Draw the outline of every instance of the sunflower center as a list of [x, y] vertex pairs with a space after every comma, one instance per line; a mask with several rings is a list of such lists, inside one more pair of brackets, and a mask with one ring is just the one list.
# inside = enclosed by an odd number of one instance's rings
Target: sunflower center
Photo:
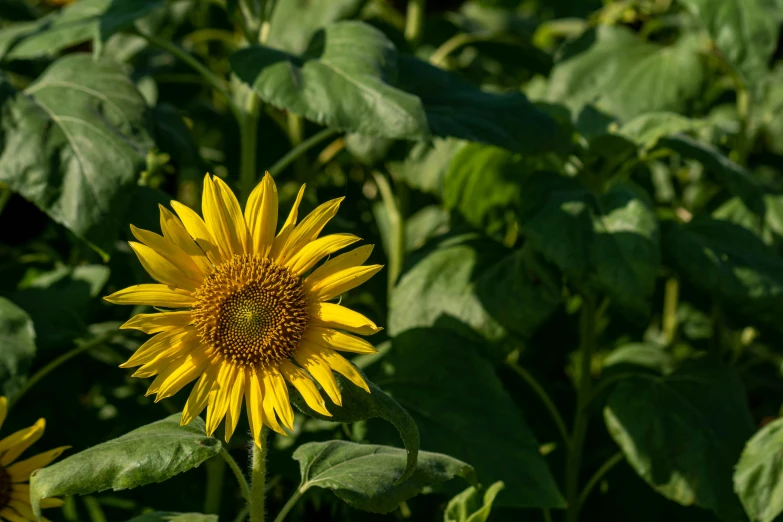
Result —
[[221, 355], [239, 365], [269, 367], [289, 357], [298, 346], [307, 326], [308, 312], [306, 295], [300, 279], [292, 274], [287, 268], [278, 265], [266, 258], [248, 255], [235, 255], [232, 259], [218, 266], [203, 282], [194, 294], [197, 302], [193, 310], [195, 324], [203, 342], [211, 346]]
[[4, 507], [10, 502], [11, 498], [12, 483], [10, 475], [4, 467], [0, 466], [0, 510]]

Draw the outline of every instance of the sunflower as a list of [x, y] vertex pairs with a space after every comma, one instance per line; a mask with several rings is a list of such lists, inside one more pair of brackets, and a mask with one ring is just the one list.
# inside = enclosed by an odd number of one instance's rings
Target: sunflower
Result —
[[[45, 419], [39, 419], [33, 426], [21, 430], [0, 440], [0, 520], [12, 522], [33, 522], [37, 520], [31, 508], [29, 479], [32, 472], [48, 465], [63, 453], [69, 446], [60, 447], [15, 463], [21, 454], [41, 438], [45, 429]], [[63, 500], [52, 498], [41, 500], [41, 508], [51, 508], [63, 506]], [[0, 426], [1, 428], [8, 411], [8, 403], [6, 397], [0, 397]]]
[[156, 402], [171, 396], [196, 379], [182, 415], [182, 425], [188, 424], [206, 408], [207, 433], [211, 435], [225, 417], [225, 438], [227, 442], [236, 428], [244, 399], [253, 436], [258, 445], [263, 424], [282, 435], [294, 425], [286, 381], [296, 388], [311, 409], [330, 416], [315, 381], [335, 404], [342, 405], [333, 370], [369, 393], [369, 387], [354, 366], [337, 352], [375, 353], [370, 342], [345, 332], [367, 335], [380, 331], [367, 317], [330, 301], [367, 280], [381, 269], [380, 265], [362, 266], [372, 252], [372, 245], [362, 246], [317, 264], [326, 257], [360, 240], [352, 234], [342, 233], [318, 237], [325, 225], [336, 214], [343, 197], [323, 203], [297, 224], [298, 209], [306, 187], [302, 186], [289, 214], [277, 235], [278, 206], [276, 185], [268, 172], [251, 194], [243, 213], [235, 195], [220, 178], [205, 175], [202, 203], [203, 217], [179, 202], [171, 201], [174, 213], [160, 206], [161, 235], [131, 226], [132, 233], [139, 242], [129, 242], [144, 268], [159, 284], [142, 284], [123, 289], [105, 298], [110, 303], [154, 306], [169, 310], [134, 316], [122, 326], [153, 334], [122, 367], [139, 367], [133, 377], [155, 377], [147, 394], [156, 394]]

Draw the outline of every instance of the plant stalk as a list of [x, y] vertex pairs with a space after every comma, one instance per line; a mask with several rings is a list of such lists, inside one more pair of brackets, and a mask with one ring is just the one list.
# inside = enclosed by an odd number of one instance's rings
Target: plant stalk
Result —
[[289, 499], [273, 521], [276, 522], [282, 522], [290, 511], [298, 501], [304, 494], [308, 488], [300, 487], [296, 491]]
[[390, 235], [389, 248], [389, 263], [387, 271], [388, 277], [388, 292], [389, 298], [401, 271], [404, 259], [405, 249], [405, 234], [403, 217], [389, 182], [383, 174], [377, 171], [373, 171], [372, 174], [378, 187], [380, 195], [389, 218]]
[[252, 459], [252, 477], [249, 506], [250, 518], [250, 522], [264, 522], [265, 518], [265, 501], [266, 463], [267, 442], [266, 439], [266, 429], [262, 427], [262, 431], [260, 439], [261, 445], [253, 444]]
[[248, 502], [250, 501], [251, 495], [250, 487], [242, 471], [237, 463], [224, 447], [220, 451], [221, 456], [229, 466], [237, 480], [240, 486], [243, 498]]
[[417, 47], [421, 40], [423, 29], [425, 14], [426, 0], [409, 0], [407, 9], [405, 31], [404, 33], [406, 38], [413, 48]]
[[209, 514], [219, 514], [221, 503], [226, 464], [222, 459], [212, 458], [205, 463], [205, 467], [207, 475], [206, 489], [204, 503], [204, 513]]
[[622, 452], [618, 452], [605, 461], [602, 465], [587, 482], [580, 495], [578, 505], [580, 509], [592, 490], [599, 481], [616, 465], [623, 460], [624, 456]]
[[260, 101], [256, 94], [249, 85], [244, 112], [240, 120], [240, 167], [239, 186], [242, 202], [246, 202], [255, 185], [257, 178], [257, 148]]
[[567, 505], [566, 522], [574, 522], [578, 521], [579, 505], [579, 477], [581, 469], [583, 445], [588, 425], [588, 404], [591, 394], [591, 362], [595, 341], [595, 332], [596, 314], [594, 297], [585, 294], [580, 317], [580, 364], [579, 379], [577, 391], [577, 405], [569, 452], [566, 464], [566, 495]]
[[678, 304], [679, 285], [678, 281], [675, 277], [671, 277], [666, 281], [664, 297], [664, 304], [662, 324], [662, 329], [667, 345], [671, 345], [674, 341], [677, 329], [677, 319], [676, 315]]

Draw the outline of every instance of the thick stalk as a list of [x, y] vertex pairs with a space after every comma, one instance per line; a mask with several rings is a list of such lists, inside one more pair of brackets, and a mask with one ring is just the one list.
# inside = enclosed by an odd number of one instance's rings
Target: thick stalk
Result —
[[417, 47], [421, 39], [424, 21], [426, 4], [426, 0], [409, 0], [408, 3], [406, 18], [405, 37], [414, 48]]
[[372, 173], [378, 187], [383, 203], [388, 215], [390, 232], [389, 251], [389, 262], [387, 270], [388, 280], [388, 295], [390, 296], [402, 268], [405, 251], [405, 234], [403, 218], [391, 187], [385, 176], [379, 172], [373, 171]]
[[261, 445], [253, 444], [252, 459], [252, 478], [249, 507], [250, 515], [250, 522], [264, 522], [265, 518], [265, 505], [266, 460], [267, 443], [266, 438], [266, 431], [263, 427], [260, 439]]
[[218, 514], [220, 510], [226, 464], [224, 460], [213, 458], [204, 463], [207, 475], [206, 489], [204, 501], [204, 513], [209, 514]]
[[282, 522], [290, 511], [298, 501], [302, 497], [306, 490], [306, 488], [299, 487], [296, 491], [289, 499], [273, 521], [276, 522]]
[[567, 505], [566, 522], [577, 522], [579, 509], [579, 477], [581, 469], [582, 454], [583, 446], [588, 424], [588, 404], [591, 393], [591, 362], [595, 339], [595, 302], [592, 296], [586, 295], [583, 302], [580, 320], [580, 370], [578, 375], [577, 404], [573, 429], [566, 465], [566, 495]]

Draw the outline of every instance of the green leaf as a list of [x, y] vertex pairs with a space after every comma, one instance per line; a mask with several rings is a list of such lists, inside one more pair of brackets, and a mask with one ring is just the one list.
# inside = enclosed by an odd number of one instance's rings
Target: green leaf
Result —
[[104, 252], [110, 248], [119, 228], [127, 226], [126, 214], [128, 210], [136, 174], [145, 166], [145, 154], [153, 146], [146, 130], [148, 124], [145, 102], [121, 67], [109, 61], [93, 61], [91, 56], [73, 53], [58, 60], [24, 91], [10, 95], [0, 107], [4, 145], [0, 155], [0, 180], [35, 204], [56, 221]]
[[35, 21], [12, 25], [0, 30], [0, 60], [15, 60], [55, 56], [64, 49], [86, 41], [95, 38], [99, 45], [117, 32], [131, 26], [134, 21], [156, 10], [165, 6], [165, 0], [80, 0]]
[[0, 395], [12, 397], [18, 391], [29, 369], [36, 352], [35, 333], [32, 320], [25, 311], [7, 299], [0, 297], [0, 348], [0, 389]]
[[523, 217], [523, 228], [532, 244], [544, 257], [558, 266], [576, 281], [584, 282], [606, 293], [628, 308], [629, 312], [637, 315], [646, 313], [648, 305], [647, 299], [652, 294], [660, 263], [660, 237], [657, 220], [651, 204], [640, 189], [628, 183], [616, 183], [606, 193], [599, 196], [585, 188], [575, 180], [552, 173], [541, 172], [530, 175], [522, 192], [527, 194]]
[[396, 179], [401, 179], [412, 188], [438, 196], [442, 193], [443, 179], [457, 153], [466, 145], [464, 141], [453, 139], [436, 139], [429, 141], [424, 141], [415, 143], [406, 157], [403, 161], [389, 162], [385, 165], [394, 175]]
[[564, 507], [564, 502], [544, 459], [539, 452], [538, 444], [520, 412], [496, 375], [491, 362], [479, 355], [481, 347], [449, 330], [429, 328], [410, 330], [393, 337], [391, 348], [379, 366], [374, 380], [410, 412], [417, 424], [427, 448], [474, 464], [478, 475], [488, 482], [503, 480], [508, 488], [498, 495], [497, 505], [520, 507]]
[[749, 209], [740, 198], [736, 197], [730, 199], [713, 211], [712, 217], [718, 220], [730, 221], [746, 228], [761, 238], [767, 244], [773, 244], [776, 238], [783, 238], [783, 195], [775, 194], [765, 194], [763, 198], [765, 210], [763, 218]]
[[327, 2], [319, 0], [287, 0], [276, 5], [270, 22], [270, 31], [267, 42], [269, 46], [293, 53], [300, 54], [304, 52], [313, 35], [319, 30], [333, 22], [354, 18], [368, 0], [332, 0]]
[[505, 487], [503, 481], [498, 481], [485, 490], [480, 490], [472, 486], [450, 500], [446, 508], [444, 516], [444, 522], [486, 522], [491, 512], [492, 505], [498, 493]]
[[604, 414], [608, 430], [636, 472], [662, 495], [682, 505], [695, 505], [712, 510], [724, 520], [731, 521], [742, 519], [742, 508], [732, 490], [732, 471], [744, 444], [753, 431], [752, 420], [745, 404], [744, 390], [734, 370], [708, 359], [685, 362], [677, 372], [665, 377], [638, 375], [620, 382], [610, 395]]
[[405, 447], [407, 455], [405, 469], [397, 478], [401, 482], [409, 478], [414, 472], [417, 466], [420, 444], [419, 430], [413, 419], [403, 407], [365, 376], [365, 380], [370, 388], [371, 394], [364, 391], [340, 375], [335, 375], [342, 397], [342, 406], [335, 405], [327, 396], [327, 409], [333, 415], [325, 416], [309, 408], [299, 392], [293, 386], [289, 386], [289, 396], [293, 404], [301, 411], [312, 417], [327, 421], [346, 423], [351, 423], [374, 418], [381, 418], [392, 424], [397, 429]]
[[695, 130], [705, 126], [707, 122], [696, 120], [671, 112], [655, 112], [641, 115], [634, 118], [619, 127], [618, 133], [634, 142], [645, 151], [653, 148], [663, 137]]
[[644, 41], [626, 27], [601, 25], [596, 29], [585, 32], [581, 37], [567, 44], [563, 56], [553, 69], [549, 81], [548, 101], [564, 102], [574, 110], [593, 102], [599, 109], [607, 111], [623, 120], [627, 120], [643, 113], [661, 111], [686, 112], [688, 102], [696, 98], [701, 89], [704, 76], [704, 70], [695, 42], [689, 38], [682, 38], [673, 45], [664, 46]]
[[766, 425], [753, 436], [747, 443], [737, 464], [734, 474], [734, 487], [751, 521], [772, 522], [783, 512], [783, 475], [780, 471], [783, 458], [783, 419], [779, 418]]
[[751, 210], [760, 215], [764, 215], [765, 209], [761, 187], [743, 167], [732, 161], [720, 152], [717, 148], [684, 135], [665, 138], [660, 140], [658, 147], [671, 150], [686, 158], [695, 160], [703, 164], [708, 173], [713, 174], [721, 185], [725, 187], [732, 194], [740, 197]]
[[425, 114], [419, 98], [395, 88], [397, 52], [390, 40], [379, 30], [360, 22], [346, 21], [330, 25], [316, 36], [304, 56], [300, 57], [266, 47], [258, 46], [240, 50], [231, 57], [232, 68], [239, 78], [251, 85], [263, 100], [279, 108], [290, 110], [311, 120], [337, 129], [372, 136], [408, 139], [424, 138], [429, 135]]
[[332, 490], [337, 496], [355, 508], [377, 513], [388, 513], [398, 508], [400, 503], [420, 493], [423, 488], [461, 476], [473, 485], [477, 483], [474, 469], [469, 465], [448, 455], [426, 452], [419, 452], [419, 464], [412, 476], [405, 481], [397, 482], [397, 478], [406, 466], [406, 456], [404, 450], [392, 447], [340, 441], [306, 443], [294, 451], [293, 458], [299, 461], [302, 480], [299, 490], [304, 491], [314, 486]]
[[710, 0], [679, 0], [682, 4], [690, 10], [707, 30], [723, 56], [748, 83], [755, 86], [768, 71], [767, 64], [777, 45], [779, 24], [782, 18], [780, 10], [772, 6], [768, 0], [722, 0], [717, 2]]
[[750, 320], [765, 322], [773, 326], [780, 326], [780, 318], [783, 313], [783, 260], [777, 254], [750, 231], [733, 223], [705, 218], [697, 218], [687, 224], [666, 227], [662, 244], [671, 264], [699, 289], [712, 295], [726, 308], [740, 312]]
[[561, 301], [560, 287], [553, 272], [548, 267], [531, 265], [522, 250], [512, 250], [477, 234], [465, 234], [460, 236], [445, 238], [426, 250], [400, 279], [391, 296], [388, 328], [392, 337], [408, 329], [437, 325], [446, 326], [455, 319], [458, 327], [466, 327], [492, 342], [503, 342], [514, 336], [528, 338], [557, 307]]
[[189, 426], [180, 426], [180, 413], [134, 430], [118, 438], [98, 445], [71, 456], [46, 468], [34, 472], [30, 479], [31, 489], [30, 497], [34, 513], [40, 518], [40, 501], [45, 498], [72, 495], [82, 495], [112, 489], [116, 491], [134, 488], [148, 484], [161, 482], [196, 467], [220, 452], [221, 444], [216, 438], [206, 436], [204, 421], [197, 417]]
[[197, 513], [183, 513], [161, 512], [151, 512], [129, 520], [128, 522], [218, 522], [218, 515], [208, 515]]

